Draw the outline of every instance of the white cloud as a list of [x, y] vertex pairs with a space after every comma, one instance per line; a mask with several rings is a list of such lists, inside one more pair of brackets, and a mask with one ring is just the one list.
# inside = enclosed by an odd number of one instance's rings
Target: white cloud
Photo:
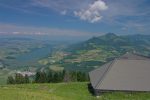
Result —
[[102, 17], [101, 12], [102, 11], [109, 9], [108, 8], [108, 7], [105, 2], [101, 0], [99, 0], [95, 1], [92, 5], [91, 3], [86, 9], [79, 10], [81, 11], [76, 11], [74, 12], [75, 16], [81, 17], [80, 18], [81, 20], [90, 21], [88, 22], [94, 23], [100, 21]]
[[19, 32], [12, 32], [12, 34], [22, 34]]
[[66, 12], [68, 11], [64, 10], [62, 12], [61, 10], [61, 15], [66, 15], [68, 13]]
[[64, 10], [71, 11], [76, 10], [88, 5], [91, 1], [92, 3], [92, 0], [30, 0], [32, 1], [31, 4], [32, 5], [38, 7], [43, 7], [51, 9], [56, 11], [60, 11]]

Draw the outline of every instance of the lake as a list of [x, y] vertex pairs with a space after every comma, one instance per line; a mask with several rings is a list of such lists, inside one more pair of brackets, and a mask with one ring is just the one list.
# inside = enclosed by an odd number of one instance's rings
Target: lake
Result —
[[48, 57], [51, 53], [51, 46], [46, 46], [48, 47], [38, 48], [34, 49], [29, 52], [22, 54], [18, 56], [17, 56], [15, 60], [20, 63], [24, 63], [23, 64], [34, 62], [34, 63], [43, 58]]

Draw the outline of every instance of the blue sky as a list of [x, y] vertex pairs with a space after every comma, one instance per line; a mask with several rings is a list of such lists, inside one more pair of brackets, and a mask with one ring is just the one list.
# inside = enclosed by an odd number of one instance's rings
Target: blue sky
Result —
[[65, 36], [78, 37], [86, 37], [97, 36], [106, 33], [111, 32], [119, 34], [150, 34], [150, 27], [149, 29], [150, 23], [150, 0], [0, 0], [0, 34], [28, 34], [41, 35], [58, 36], [62, 36], [67, 37]]

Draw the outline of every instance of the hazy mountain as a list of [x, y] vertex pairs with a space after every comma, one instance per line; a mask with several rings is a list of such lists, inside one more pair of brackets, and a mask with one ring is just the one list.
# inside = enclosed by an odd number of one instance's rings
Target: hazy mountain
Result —
[[71, 45], [68, 50], [68, 51], [73, 52], [75, 52], [79, 50], [91, 50], [100, 48], [101, 49], [109, 51], [113, 51], [114, 50], [120, 53], [131, 52], [135, 52], [140, 53], [145, 55], [149, 55], [150, 53], [150, 47], [149, 49], [150, 43], [150, 35], [131, 35], [121, 36], [117, 36], [117, 35], [113, 33], [109, 33], [107, 34], [102, 36], [96, 37], [94, 37], [84, 42], [77, 44]]
[[51, 64], [54, 66], [63, 67], [69, 70], [77, 70], [88, 71], [94, 68], [96, 68], [109, 61], [127, 52], [132, 52], [148, 56], [150, 55], [150, 35], [133, 35], [119, 36], [113, 33], [109, 33], [102, 36], [96, 37], [94, 37], [86, 41], [76, 44], [71, 45], [66, 48], [65, 49], [65, 50], [54, 53], [53, 52], [52, 58], [54, 57], [61, 58], [59, 59], [52, 59], [57, 62]]

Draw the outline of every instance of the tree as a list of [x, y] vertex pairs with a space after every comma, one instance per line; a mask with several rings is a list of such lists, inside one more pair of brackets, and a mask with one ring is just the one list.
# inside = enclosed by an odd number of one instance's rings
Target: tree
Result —
[[75, 71], [71, 72], [70, 71], [71, 80], [72, 82], [76, 82], [77, 80], [77, 72]]
[[24, 83], [24, 79], [23, 75], [22, 75], [18, 73], [16, 73], [15, 78], [15, 82], [16, 84], [20, 84]]
[[51, 69], [48, 73], [47, 78], [47, 82], [49, 83], [53, 82], [53, 71]]
[[35, 76], [35, 82], [38, 83], [47, 83], [45, 82], [52, 83], [64, 82], [62, 81], [67, 82], [74, 82], [79, 81], [80, 82], [84, 81], [88, 81], [88, 79], [87, 74], [83, 72], [71, 71], [71, 72], [63, 70], [62, 72], [55, 72], [51, 70], [50, 71], [46, 73], [44, 72], [37, 72]]
[[70, 82], [71, 81], [71, 77], [69, 71], [65, 71], [63, 72], [64, 74], [64, 82]]
[[30, 83], [30, 81], [28, 75], [25, 75], [24, 79], [24, 83]]
[[88, 81], [88, 75], [87, 77], [86, 73], [82, 72], [77, 72], [77, 81], [81, 82], [86, 81]]
[[53, 80], [54, 84], [55, 83], [59, 82], [59, 77], [58, 73], [54, 73]]
[[35, 76], [35, 83], [39, 83], [40, 73], [41, 72], [37, 72]]
[[38, 83], [46, 83], [47, 81], [47, 76], [45, 72], [37, 72], [35, 78], [35, 82]]
[[12, 76], [8, 76], [7, 83], [8, 84], [15, 84], [15, 80]]

